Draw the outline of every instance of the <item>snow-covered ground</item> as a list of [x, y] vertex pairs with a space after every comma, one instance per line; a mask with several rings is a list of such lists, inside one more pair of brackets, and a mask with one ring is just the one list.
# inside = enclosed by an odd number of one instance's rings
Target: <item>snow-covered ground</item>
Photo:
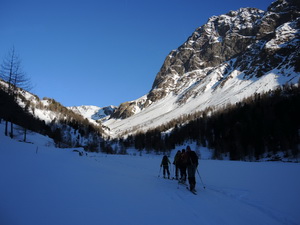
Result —
[[[197, 187], [198, 195], [192, 195], [183, 185], [179, 186], [175, 180], [168, 180], [161, 178], [160, 163], [162, 156], [154, 155], [128, 155], [124, 156], [116, 155], [92, 154], [81, 156], [72, 149], [57, 149], [53, 147], [51, 140], [37, 134], [31, 134], [27, 136], [32, 143], [22, 143], [8, 138], [3, 135], [4, 131], [3, 124], [0, 124], [0, 225], [96, 225], [100, 224], [121, 225], [126, 224], [135, 225], [163, 225], [167, 224], [178, 225], [186, 224], [191, 225], [202, 224], [221, 225], [259, 225], [300, 224], [299, 204], [300, 200], [300, 164], [296, 163], [268, 162], [261, 162], [257, 163], [224, 161], [201, 160], [198, 169], [206, 189], [197, 175]], [[173, 161], [174, 151], [169, 159]]]

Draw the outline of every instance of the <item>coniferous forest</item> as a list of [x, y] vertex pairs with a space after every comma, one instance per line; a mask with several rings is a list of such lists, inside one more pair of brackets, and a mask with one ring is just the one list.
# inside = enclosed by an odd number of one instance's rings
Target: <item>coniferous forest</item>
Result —
[[[26, 134], [27, 130], [33, 131], [50, 137], [54, 140], [58, 147], [75, 147], [81, 145], [78, 143], [73, 143], [67, 138], [65, 134], [72, 132], [70, 128], [73, 128], [73, 132], [78, 131], [77, 133], [84, 137], [87, 137], [91, 134], [100, 138], [101, 140], [101, 134], [102, 130], [90, 123], [80, 115], [76, 114], [59, 103], [52, 99], [44, 98], [49, 102], [49, 106], [44, 106], [40, 104], [33, 106], [31, 102], [23, 98], [22, 100], [26, 106], [24, 108], [19, 105], [16, 101], [16, 97], [7, 93], [5, 90], [0, 89], [0, 123], [2, 119], [6, 122], [5, 135], [14, 138], [14, 130], [12, 124], [16, 124], [24, 128], [24, 141], [26, 141]], [[60, 117], [55, 119], [50, 123], [45, 123], [45, 121], [39, 119], [29, 112], [29, 107], [34, 108], [38, 108], [51, 111], [60, 113]], [[86, 150], [91, 151], [96, 151], [94, 146], [98, 146], [98, 142], [96, 143], [91, 142], [86, 146]], [[22, 98], [22, 95], [18, 95], [18, 98]], [[71, 127], [68, 129], [65, 127], [67, 126]], [[63, 125], [65, 131], [62, 130]]]
[[[99, 151], [97, 146], [101, 145], [101, 151], [112, 154], [122, 152], [126, 154], [126, 148], [133, 147], [139, 150], [162, 152], [170, 151], [178, 145], [183, 145], [188, 142], [196, 142], [199, 147], [205, 147], [214, 150], [214, 158], [221, 159], [225, 155], [229, 155], [231, 160], [256, 160], [262, 157], [263, 153], [270, 153], [271, 156], [279, 152], [284, 152], [287, 157], [295, 157], [299, 154], [300, 138], [299, 139], [300, 131], [300, 84], [296, 85], [286, 85], [264, 94], [256, 94], [234, 105], [228, 105], [222, 109], [209, 108], [204, 111], [182, 116], [147, 132], [141, 132], [116, 140], [94, 143], [95, 146], [88, 146], [86, 150], [93, 151]], [[26, 138], [26, 129], [47, 135], [53, 138], [58, 143], [63, 141], [59, 128], [55, 129], [50, 125], [36, 118], [26, 110], [30, 105], [30, 101], [24, 110], [15, 102], [13, 97], [0, 89], [0, 118], [8, 122], [20, 125], [24, 128], [24, 142]], [[72, 113], [69, 120], [60, 120], [59, 122], [63, 124], [67, 124], [75, 129], [79, 129], [81, 135], [88, 135], [89, 132], [95, 132], [94, 127], [92, 127], [82, 119], [73, 119], [78, 115]], [[62, 112], [66, 111], [64, 116], [71, 112], [53, 100], [49, 99], [49, 106], [52, 110]], [[113, 149], [110, 145], [118, 141], [120, 150]], [[6, 135], [13, 136], [12, 129], [6, 129]]]
[[[44, 121], [41, 121], [35, 117], [27, 111], [28, 106], [26, 106], [24, 110], [15, 100], [15, 98], [13, 95], [9, 95], [8, 93], [1, 89], [0, 90], [0, 120], [5, 120], [6, 124], [11, 123], [16, 124], [23, 127], [25, 131], [26, 129], [30, 130], [47, 135], [51, 136], [49, 137], [54, 137], [52, 134], [50, 127], [46, 125]], [[12, 137], [13, 137], [13, 129], [8, 129], [7, 124], [6, 126], [6, 130], [5, 132], [8, 137], [8, 135]]]
[[[209, 109], [208, 110], [174, 120], [157, 128], [144, 133], [139, 133], [120, 142], [128, 146], [132, 145], [138, 149], [142, 149], [160, 151], [169, 151], [177, 145], [181, 145], [189, 141], [195, 141], [199, 147], [207, 147], [214, 150], [214, 157], [219, 159], [223, 156], [229, 154], [231, 160], [257, 160], [265, 153], [275, 154], [280, 151], [285, 153], [289, 157], [296, 157], [299, 152], [300, 140], [299, 142], [300, 128], [300, 90], [299, 86], [285, 85], [275, 90], [262, 94], [256, 94], [234, 105], [229, 105], [222, 109], [216, 111]], [[164, 132], [170, 130], [170, 132]]]

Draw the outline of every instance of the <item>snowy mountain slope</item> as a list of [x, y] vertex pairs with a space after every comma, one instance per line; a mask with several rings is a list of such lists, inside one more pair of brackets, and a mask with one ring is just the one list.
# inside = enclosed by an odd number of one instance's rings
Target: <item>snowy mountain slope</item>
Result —
[[[138, 130], [146, 130], [150, 128], [154, 128], [182, 115], [199, 111], [204, 110], [208, 107], [216, 106], [217, 107], [222, 107], [229, 103], [235, 103], [240, 101], [254, 93], [265, 92], [276, 87], [280, 84], [284, 84], [290, 80], [290, 78], [278, 77], [277, 71], [271, 72], [260, 78], [254, 78], [246, 82], [239, 79], [245, 74], [235, 70], [231, 75], [233, 77], [228, 82], [229, 86], [225, 89], [216, 88], [215, 82], [210, 82], [211, 87], [202, 85], [201, 84], [190, 88], [189, 91], [197, 96], [199, 90], [205, 90], [200, 97], [191, 98], [189, 101], [182, 105], [178, 105], [178, 100], [177, 96], [169, 95], [161, 100], [144, 109], [144, 110], [125, 119], [110, 119], [102, 124], [110, 128], [110, 135], [112, 136], [120, 134], [136, 132]], [[216, 79], [216, 77], [211, 77], [210, 79]]]
[[250, 8], [243, 8], [223, 15], [211, 17], [206, 24], [198, 28], [184, 44], [177, 49], [172, 51], [167, 57], [153, 84], [152, 90], [146, 95], [134, 101], [126, 102], [120, 105], [109, 119], [102, 124], [110, 128], [110, 135], [115, 137], [145, 129], [153, 128], [169, 121], [182, 115], [192, 113], [210, 107], [220, 108], [229, 103], [235, 103], [253, 94], [268, 91], [286, 83], [297, 83], [300, 77], [300, 70], [299, 66], [300, 58], [300, 7], [298, 1], [291, 0], [275, 1], [266, 11]]
[[[300, 218], [298, 210], [300, 182], [296, 178], [300, 171], [300, 164], [272, 162], [259, 163], [201, 160], [198, 168], [206, 188], [197, 176], [197, 196], [188, 192], [184, 186], [179, 186], [175, 180], [166, 180], [158, 177], [161, 157], [156, 155], [130, 156], [91, 154], [81, 157], [70, 149], [63, 150], [45, 146], [43, 137], [33, 133], [28, 137], [33, 144], [22, 143], [3, 136], [3, 124], [0, 124], [0, 175], [1, 179], [0, 192], [0, 224], [11, 225], [32, 225], [36, 224], [51, 225], [82, 225], [111, 224], [115, 225], [128, 224], [160, 225], [167, 224], [179, 225], [186, 224], [236, 225], [240, 224], [275, 225], [283, 224], [290, 225], [299, 224]], [[172, 162], [174, 154], [169, 158]]]
[[[25, 111], [31, 114], [36, 118], [43, 122], [52, 132], [52, 136], [57, 136], [61, 146], [86, 146], [91, 144], [95, 142], [99, 143], [102, 138], [101, 131], [102, 133], [102, 127], [94, 121], [92, 122], [85, 121], [85, 118], [78, 113], [71, 111], [73, 110], [68, 109], [53, 99], [47, 98], [43, 98], [42, 100], [37, 96], [31, 93], [20, 88], [16, 89], [16, 101], [21, 108]], [[1, 80], [0, 81], [0, 88], [5, 91], [7, 86], [7, 83]], [[45, 130], [41, 130], [40, 132], [45, 132]]]
[[88, 119], [89, 121], [94, 123], [96, 121], [101, 120], [101, 119], [109, 116], [114, 112], [117, 107], [115, 106], [100, 107], [96, 106], [89, 106], [85, 105], [83, 106], [79, 106], [67, 107], [76, 113], [82, 115], [83, 117]]

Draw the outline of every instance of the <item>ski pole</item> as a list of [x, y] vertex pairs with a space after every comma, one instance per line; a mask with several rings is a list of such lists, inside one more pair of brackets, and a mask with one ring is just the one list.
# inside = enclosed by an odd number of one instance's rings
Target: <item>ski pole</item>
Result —
[[176, 165], [174, 163], [173, 170], [175, 180], [176, 178], [176, 174], [177, 170], [176, 169]]
[[161, 169], [162, 167], [160, 165], [159, 173], [158, 177], [160, 177]]
[[204, 190], [206, 188], [204, 184], [202, 179], [198, 170], [198, 168], [196, 169], [200, 179], [202, 183]]

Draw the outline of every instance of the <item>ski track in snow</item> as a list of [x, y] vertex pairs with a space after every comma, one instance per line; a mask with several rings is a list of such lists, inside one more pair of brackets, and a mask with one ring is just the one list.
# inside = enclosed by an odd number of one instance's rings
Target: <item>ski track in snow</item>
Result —
[[239, 202], [247, 205], [251, 207], [252, 207], [259, 212], [266, 214], [266, 216], [271, 218], [275, 220], [276, 221], [280, 222], [280, 224], [292, 224], [297, 225], [297, 223], [287, 218], [280, 212], [276, 210], [263, 205], [264, 204], [260, 202], [256, 202], [252, 201], [246, 197], [248, 195], [249, 191], [245, 190], [241, 190], [225, 188], [209, 187], [208, 189], [215, 192], [219, 193]]
[[[276, 225], [283, 224], [292, 225], [299, 224], [300, 218], [298, 211], [300, 182], [297, 178], [300, 170], [300, 165], [293, 163], [252, 163], [223, 161], [201, 160], [198, 169], [205, 185], [205, 190], [197, 174], [197, 195], [190, 193], [184, 185], [178, 185], [177, 180], [163, 179], [160, 164], [162, 156], [148, 154], [119, 156], [118, 155], [91, 154], [81, 157], [70, 149], [63, 150], [52, 147], [45, 147], [42, 143], [49, 143], [51, 139], [46, 139], [39, 135], [29, 135], [30, 141], [41, 144], [24, 144], [3, 136], [2, 131], [3, 127], [0, 123], [0, 176], [1, 180], [0, 191], [0, 225], [91, 225], [106, 224], [119, 225], [123, 224], [140, 225], [162, 225], [166, 224], [179, 225], [185, 224], [234, 225]], [[172, 164], [170, 171], [173, 176], [174, 169]], [[174, 159], [171, 153], [170, 162]]]
[[[165, 192], [168, 197], [172, 200], [176, 201], [178, 204], [183, 206], [183, 210], [189, 211], [193, 215], [193, 219], [197, 222], [203, 218], [199, 213], [199, 209], [195, 206], [199, 204], [203, 204], [202, 199], [209, 196], [214, 199], [215, 202], [221, 199], [227, 199], [223, 202], [232, 202], [229, 204], [234, 206], [233, 202], [238, 205], [238, 209], [239, 207], [246, 208], [249, 209], [244, 212], [249, 211], [255, 214], [262, 214], [267, 221], [272, 221], [272, 224], [298, 224], [288, 218], [287, 218], [281, 213], [274, 209], [264, 205], [262, 202], [257, 202], [249, 200], [247, 197], [250, 191], [248, 190], [233, 188], [212, 186], [210, 185], [203, 189], [203, 186], [199, 180], [198, 183], [198, 194], [199, 195], [195, 196], [187, 191], [185, 186], [181, 185], [178, 185], [176, 180], [163, 179], [160, 177], [158, 177], [158, 186], [165, 187], [169, 190]], [[132, 165], [122, 162], [117, 162], [118, 164], [135, 169], [140, 169], [142, 165], [137, 166]], [[255, 224], [264, 224], [265, 223], [260, 223], [254, 220]], [[222, 221], [222, 224], [226, 224], [226, 221]], [[151, 170], [151, 175], [149, 174], [150, 177], [153, 177]], [[208, 201], [214, 200], [212, 198]], [[145, 168], [143, 172], [146, 172]], [[195, 204], [191, 204], [192, 201]], [[232, 212], [232, 209], [228, 210]], [[148, 194], [152, 195], [151, 192]], [[199, 196], [200, 198], [200, 203], [199, 200]], [[268, 222], [265, 224], [269, 224]], [[158, 162], [159, 165], [159, 159]]]

